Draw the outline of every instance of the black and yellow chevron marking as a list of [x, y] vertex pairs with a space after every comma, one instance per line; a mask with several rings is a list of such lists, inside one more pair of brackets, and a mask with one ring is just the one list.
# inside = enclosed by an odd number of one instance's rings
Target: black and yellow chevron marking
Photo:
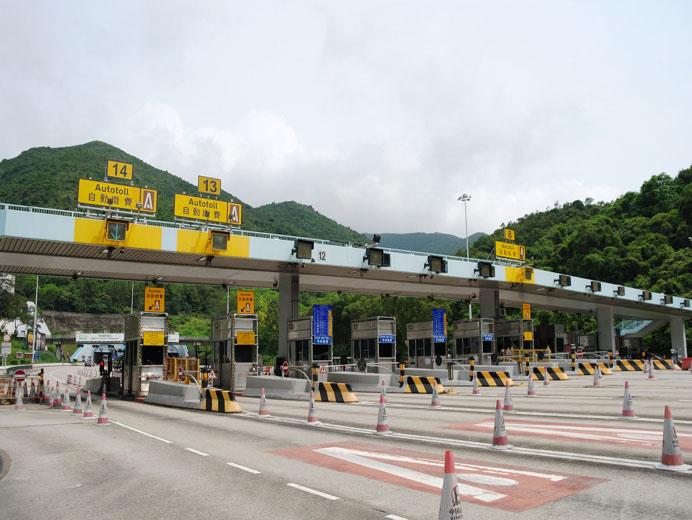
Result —
[[242, 410], [236, 401], [232, 392], [226, 390], [216, 389], [211, 389], [207, 388], [200, 409], [206, 411], [210, 411], [222, 413], [240, 413]]
[[315, 401], [326, 402], [334, 402], [347, 403], [358, 402], [358, 399], [352, 390], [350, 384], [344, 383], [338, 383], [320, 382], [318, 385], [318, 390], [315, 396]]
[[406, 384], [404, 388], [404, 393], [432, 394], [433, 390], [433, 385], [436, 385], [438, 394], [441, 394], [445, 392], [445, 388], [440, 383], [439, 379], [434, 377], [408, 376], [406, 378]]
[[547, 369], [549, 380], [567, 380], [569, 379], [568, 375], [564, 373], [562, 369], [558, 367], [533, 367], [533, 371], [532, 378], [534, 380], [543, 381], [545, 372]]
[[671, 360], [662, 360], [654, 359], [654, 366], [656, 370], [681, 370], [681, 367], [676, 364]]
[[478, 370], [477, 375], [479, 386], [490, 387], [496, 387], [513, 386], [514, 383], [508, 372], [479, 371]]
[[644, 371], [644, 363], [640, 360], [616, 360], [616, 371]]
[[612, 370], [604, 363], [588, 363], [579, 363], [576, 368], [577, 375], [593, 375], [597, 364], [601, 367], [601, 373], [604, 375], [612, 375]]

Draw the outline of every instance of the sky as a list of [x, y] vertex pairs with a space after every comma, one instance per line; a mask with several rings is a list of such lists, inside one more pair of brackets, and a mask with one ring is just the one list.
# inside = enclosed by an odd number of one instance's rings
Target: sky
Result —
[[[31, 146], [67, 146], [101, 140], [196, 184], [198, 175], [220, 178], [224, 189], [252, 206], [291, 200], [308, 205], [327, 216], [360, 232], [437, 232], [461, 235], [492, 231], [527, 214], [576, 200], [611, 201], [662, 171], [674, 176], [692, 163], [692, 1], [585, 0], [501, 1], [264, 0], [259, 2], [206, 0], [30, 1], [0, 0], [0, 159], [14, 157]], [[469, 193], [467, 223], [458, 197]]]

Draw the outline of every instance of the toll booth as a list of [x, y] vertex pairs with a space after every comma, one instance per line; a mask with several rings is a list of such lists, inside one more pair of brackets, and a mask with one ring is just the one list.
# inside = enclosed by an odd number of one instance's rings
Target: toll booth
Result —
[[495, 332], [496, 347], [498, 354], [504, 354], [509, 349], [515, 350], [522, 349], [529, 350], [534, 348], [533, 333], [534, 333], [533, 320], [519, 319], [514, 320], [498, 320], [494, 322]]
[[164, 375], [165, 359], [167, 351], [167, 340], [168, 334], [166, 313], [158, 313], [142, 312], [138, 314], [128, 316], [125, 321], [125, 351], [123, 359], [122, 377], [121, 384], [123, 395], [129, 397], [136, 397], [146, 395], [148, 391], [150, 379], [163, 379]]
[[409, 366], [417, 368], [442, 368], [447, 356], [447, 342], [436, 342], [433, 332], [433, 321], [425, 321], [423, 322], [416, 322], [407, 324], [407, 340]]
[[[351, 356], [355, 363], [375, 364], [382, 368], [383, 374], [396, 368], [396, 317], [388, 317], [378, 316], [369, 318], [356, 319], [351, 321]], [[379, 372], [379, 368], [371, 371]]]
[[258, 359], [258, 318], [256, 314], [247, 314], [236, 313], [215, 318], [212, 322], [212, 367], [217, 378], [215, 384], [222, 388], [237, 391], [246, 387], [248, 375], [256, 371]]
[[568, 336], [565, 330], [564, 324], [553, 324], [551, 325], [537, 325], [535, 328], [534, 344], [536, 349], [545, 349], [549, 346], [552, 353], [564, 353], [566, 350], [566, 346], [568, 343]]
[[314, 316], [309, 316], [288, 321], [288, 349], [289, 376], [303, 377], [296, 374], [291, 374], [291, 368], [299, 369], [311, 378], [311, 369], [313, 365], [328, 365], [332, 363], [333, 353], [333, 344], [327, 343], [325, 337], [319, 339], [314, 336], [314, 325], [313, 327]]
[[452, 358], [456, 361], [461, 361], [466, 363], [472, 356], [477, 363], [488, 365], [497, 361], [497, 355], [495, 336], [495, 320], [491, 318], [482, 318], [470, 320], [461, 320], [453, 322], [453, 345]]

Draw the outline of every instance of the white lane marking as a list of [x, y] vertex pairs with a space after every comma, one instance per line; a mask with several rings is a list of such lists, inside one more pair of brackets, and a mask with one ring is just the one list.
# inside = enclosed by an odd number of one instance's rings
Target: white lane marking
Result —
[[111, 419], [110, 422], [117, 425], [143, 435], [168, 444], [172, 444], [173, 442], [168, 440], [148, 433], [137, 429], [119, 422], [115, 421]]
[[208, 456], [208, 454], [194, 449], [192, 448], [185, 448], [185, 450], [196, 454], [202, 456]]
[[285, 485], [319, 496], [325, 498], [329, 500], [338, 500], [341, 498], [325, 493], [293, 483], [288, 483]]
[[406, 520], [408, 519], [392, 514], [388, 515], [384, 517], [391, 520]]
[[238, 469], [254, 474], [260, 474], [261, 472], [241, 465], [230, 462], [228, 462], [227, 465], [231, 466]]

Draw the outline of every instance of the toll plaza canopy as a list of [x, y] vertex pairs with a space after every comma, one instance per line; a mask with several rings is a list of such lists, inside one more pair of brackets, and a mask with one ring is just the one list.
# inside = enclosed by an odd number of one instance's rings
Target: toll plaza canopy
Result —
[[[692, 318], [691, 302], [685, 298], [521, 266], [491, 261], [382, 248], [365, 245], [229, 229], [224, 231], [189, 224], [148, 220], [143, 216], [125, 222], [125, 232], [114, 240], [108, 233], [108, 219], [86, 211], [70, 211], [0, 204], [0, 272], [174, 283], [207, 284], [243, 287], [276, 288], [289, 295], [298, 291], [318, 291], [450, 299], [481, 302], [481, 317], [495, 317], [500, 306], [520, 307], [527, 302], [535, 308], [595, 315], [599, 322], [599, 337], [603, 332], [602, 325], [611, 323], [604, 345], [613, 346], [612, 321], [613, 317], [670, 322], [673, 346], [686, 356], [684, 320]], [[281, 322], [297, 317], [297, 303], [280, 298]]]

